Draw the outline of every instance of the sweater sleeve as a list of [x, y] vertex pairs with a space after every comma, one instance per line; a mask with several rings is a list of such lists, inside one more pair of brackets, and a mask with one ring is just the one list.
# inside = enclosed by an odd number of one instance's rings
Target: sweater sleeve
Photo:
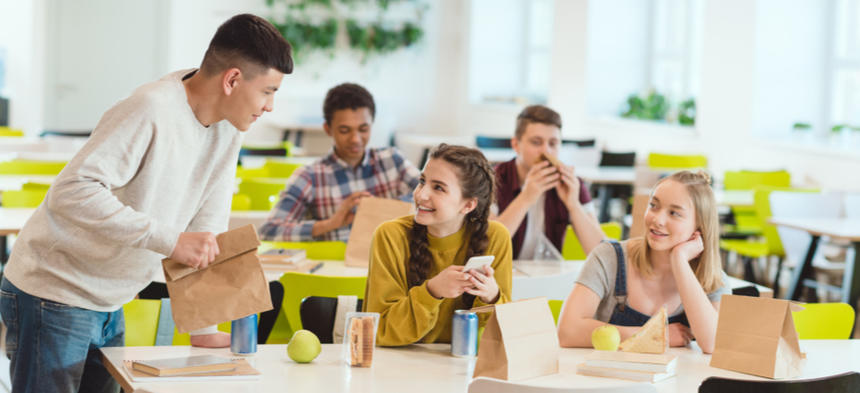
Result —
[[[512, 245], [509, 233], [503, 225], [495, 221], [491, 221], [488, 233], [490, 239], [487, 250], [487, 254], [496, 256], [492, 265], [494, 272], [494, 277], [499, 288], [499, 299], [493, 304], [499, 304], [506, 303], [511, 301], [512, 280]], [[479, 313], [479, 321], [481, 326], [485, 325], [490, 313]], [[488, 304], [476, 297], [473, 303], [473, 307], [478, 307]]]
[[427, 290], [426, 281], [419, 286], [408, 288], [406, 273], [406, 264], [408, 257], [408, 245], [407, 234], [401, 225], [395, 222], [388, 222], [378, 227], [374, 234], [371, 247], [370, 264], [365, 301], [367, 312], [378, 312], [380, 315], [377, 338], [378, 346], [398, 346], [407, 345], [417, 342], [433, 329], [439, 316], [439, 308], [444, 299], [436, 299]]
[[46, 198], [46, 207], [52, 214], [60, 216], [74, 224], [82, 230], [96, 234], [109, 242], [147, 249], [166, 255], [171, 254], [181, 230], [159, 222], [155, 219], [122, 203], [111, 191], [128, 183], [137, 173], [148, 151], [155, 134], [154, 125], [150, 117], [155, 110], [141, 97], [132, 97], [116, 105], [103, 116], [87, 143], [69, 163], [56, 179]]

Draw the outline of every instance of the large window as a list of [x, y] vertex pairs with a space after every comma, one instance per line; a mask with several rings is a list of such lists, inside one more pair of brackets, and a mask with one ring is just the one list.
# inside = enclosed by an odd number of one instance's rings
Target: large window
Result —
[[695, 117], [694, 97], [698, 94], [701, 38], [702, 0], [605, 0], [589, 2], [588, 12], [587, 111], [590, 116], [601, 118], [622, 116], [637, 119], [692, 125]]
[[470, 6], [470, 38], [469, 97], [471, 103], [500, 103], [521, 105], [546, 102], [549, 84], [552, 38], [553, 0], [472, 0]]
[[836, 21], [833, 66], [833, 85], [832, 106], [830, 112], [832, 127], [841, 125], [860, 129], [860, 0], [837, 0], [835, 10], [835, 17]]

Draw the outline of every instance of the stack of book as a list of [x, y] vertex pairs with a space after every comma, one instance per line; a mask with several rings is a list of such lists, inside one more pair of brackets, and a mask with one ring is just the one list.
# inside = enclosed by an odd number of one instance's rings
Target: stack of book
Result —
[[586, 357], [586, 361], [577, 366], [577, 373], [584, 375], [615, 378], [647, 382], [657, 382], [675, 375], [677, 357], [666, 354], [654, 354], [623, 352], [595, 351]]

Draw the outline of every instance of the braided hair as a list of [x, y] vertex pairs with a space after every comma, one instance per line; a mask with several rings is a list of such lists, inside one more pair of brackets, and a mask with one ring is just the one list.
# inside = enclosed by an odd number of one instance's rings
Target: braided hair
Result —
[[[463, 198], [477, 198], [477, 207], [466, 215], [465, 222], [471, 235], [468, 246], [466, 259], [484, 254], [489, 244], [487, 233], [489, 222], [490, 207], [493, 202], [495, 194], [494, 172], [489, 163], [480, 151], [462, 146], [449, 145], [442, 143], [430, 154], [430, 159], [442, 159], [456, 168]], [[407, 276], [409, 287], [421, 285], [427, 278], [433, 260], [428, 248], [427, 227], [413, 221], [409, 242], [410, 256], [407, 267]]]

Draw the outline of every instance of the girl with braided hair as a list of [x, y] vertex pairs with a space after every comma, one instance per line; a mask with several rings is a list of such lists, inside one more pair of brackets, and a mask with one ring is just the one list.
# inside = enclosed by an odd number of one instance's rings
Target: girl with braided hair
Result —
[[[511, 290], [512, 248], [509, 232], [502, 224], [489, 220], [490, 208], [495, 194], [493, 170], [483, 155], [476, 149], [442, 144], [432, 152], [413, 194], [417, 214], [382, 223], [376, 230], [373, 237], [364, 307], [365, 311], [380, 313], [377, 343], [384, 346], [406, 345], [418, 342], [451, 342], [451, 321], [455, 310], [510, 301]], [[492, 255], [496, 257], [491, 266], [464, 272], [462, 267], [471, 256]], [[479, 322], [482, 326], [486, 319], [484, 315]]]
[[571, 293], [565, 302], [558, 322], [558, 334], [561, 347], [591, 347], [591, 331], [608, 323], [617, 326], [622, 340], [630, 336], [664, 305], [667, 309], [670, 346], [687, 346], [693, 338], [704, 353], [713, 352], [721, 295], [731, 293], [719, 254], [719, 223], [716, 205], [707, 174], [703, 172], [680, 171], [659, 181], [652, 191], [644, 219], [647, 231], [644, 237], [634, 238], [624, 242], [600, 243], [591, 253]]

